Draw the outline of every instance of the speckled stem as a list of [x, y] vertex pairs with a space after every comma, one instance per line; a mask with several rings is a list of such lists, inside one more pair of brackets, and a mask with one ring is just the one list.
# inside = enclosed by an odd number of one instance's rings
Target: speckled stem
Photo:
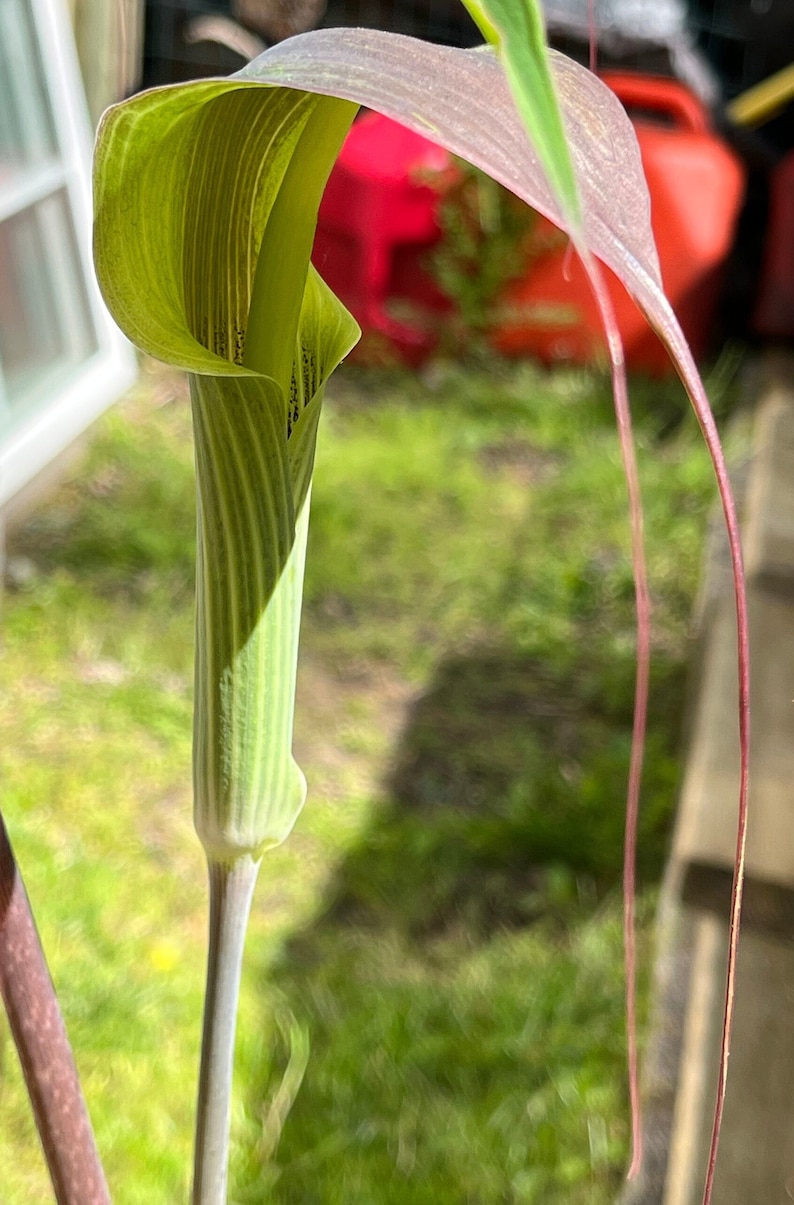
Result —
[[0, 815], [0, 990], [19, 1057], [58, 1205], [110, 1205], [110, 1196], [99, 1158], [66, 1031], [24, 887], [3, 821]]

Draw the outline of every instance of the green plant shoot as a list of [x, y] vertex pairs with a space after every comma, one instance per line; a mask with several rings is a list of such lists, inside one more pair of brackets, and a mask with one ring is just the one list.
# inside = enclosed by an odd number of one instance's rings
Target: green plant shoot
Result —
[[[358, 105], [370, 106], [435, 140], [484, 170], [566, 230], [586, 262], [605, 317], [632, 502], [639, 601], [643, 597], [638, 489], [633, 483], [622, 354], [594, 254], [618, 273], [669, 347], [694, 402], [714, 461], [734, 549], [741, 640], [746, 629], [734, 509], [716, 433], [696, 369], [662, 290], [648, 217], [648, 199], [633, 131], [618, 101], [589, 72], [545, 48], [540, 8], [533, 0], [471, 0], [470, 9], [496, 50], [459, 51], [367, 30], [330, 30], [294, 38], [271, 49], [233, 78], [160, 88], [109, 110], [100, 128], [95, 161], [95, 259], [103, 294], [119, 325], [140, 348], [190, 373], [196, 452], [198, 546], [194, 755], [195, 821], [210, 865], [210, 940], [193, 1205], [224, 1205], [234, 1024], [245, 925], [262, 852], [287, 837], [304, 802], [305, 784], [291, 751], [302, 576], [315, 443], [324, 383], [358, 337], [356, 325], [309, 264], [316, 217], [325, 181]], [[631, 775], [637, 793], [642, 741]], [[643, 724], [641, 672], [637, 735]]]

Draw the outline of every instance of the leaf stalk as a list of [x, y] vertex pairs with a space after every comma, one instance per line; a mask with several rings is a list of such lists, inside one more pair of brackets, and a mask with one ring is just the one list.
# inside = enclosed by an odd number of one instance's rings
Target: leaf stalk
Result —
[[26, 893], [2, 817], [0, 815], [0, 992], [5, 1006], [58, 1205], [110, 1205], [110, 1195], [96, 1147], [71, 1048]]

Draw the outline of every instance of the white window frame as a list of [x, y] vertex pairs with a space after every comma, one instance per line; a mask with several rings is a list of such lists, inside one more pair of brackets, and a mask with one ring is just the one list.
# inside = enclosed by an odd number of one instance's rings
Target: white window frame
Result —
[[60, 383], [54, 381], [51, 394], [26, 417], [24, 411], [4, 430], [0, 426], [0, 509], [66, 449], [112, 402], [134, 382], [137, 373], [135, 354], [110, 317], [101, 298], [94, 273], [91, 245], [92, 206], [91, 193], [92, 135], [70, 22], [63, 0], [23, 0], [29, 7], [40, 51], [55, 130], [59, 161], [31, 174], [30, 183], [15, 196], [9, 188], [0, 199], [0, 220], [41, 195], [64, 190], [75, 231], [79, 264], [97, 344], [96, 350], [81, 363], [73, 366]]

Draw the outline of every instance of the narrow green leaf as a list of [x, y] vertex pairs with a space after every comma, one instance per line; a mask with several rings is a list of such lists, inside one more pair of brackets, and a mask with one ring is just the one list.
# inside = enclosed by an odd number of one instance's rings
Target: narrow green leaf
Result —
[[576, 177], [550, 63], [543, 14], [538, 0], [462, 0], [486, 39], [498, 52], [518, 111], [540, 159], [552, 189], [559, 203], [569, 229], [578, 242], [582, 224], [581, 208]]

